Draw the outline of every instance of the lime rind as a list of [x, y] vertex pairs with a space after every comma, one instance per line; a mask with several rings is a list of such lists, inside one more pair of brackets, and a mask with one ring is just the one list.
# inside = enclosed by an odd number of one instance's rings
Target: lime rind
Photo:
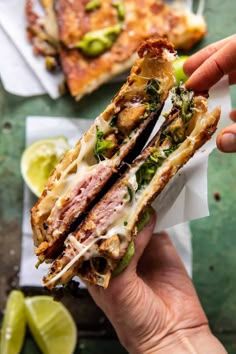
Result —
[[43, 354], [71, 354], [74, 352], [77, 340], [77, 331], [76, 326], [72, 317], [68, 310], [60, 303], [55, 301], [49, 296], [35, 296], [31, 298], [26, 298], [25, 302], [27, 322], [31, 332], [35, 340]]
[[21, 162], [21, 173], [24, 180], [27, 185], [32, 192], [38, 197], [40, 196], [44, 188], [46, 182], [48, 178], [56, 166], [60, 161], [66, 152], [70, 147], [65, 137], [60, 136], [60, 137], [51, 138], [43, 139], [39, 140], [28, 146], [25, 150], [22, 155]]
[[39, 295], [39, 296], [24, 298], [24, 294], [18, 290], [13, 290], [10, 294], [8, 298], [1, 334], [0, 351], [1, 354], [19, 354], [22, 348], [25, 335], [26, 325], [27, 323], [35, 341], [37, 343], [43, 354], [72, 354], [75, 350], [77, 339], [77, 330], [76, 325], [70, 313], [62, 303], [54, 301], [52, 297]]
[[185, 55], [181, 55], [183, 56], [179, 56], [173, 63], [174, 67], [175, 83], [177, 85], [181, 83], [179, 82], [183, 82], [184, 83], [187, 79], [188, 78], [184, 72], [183, 67], [183, 66], [185, 62], [188, 58], [190, 56]]
[[25, 311], [24, 296], [22, 292], [18, 290], [13, 290], [9, 295], [6, 307], [5, 314], [3, 321], [1, 333], [0, 354], [16, 354], [20, 353], [23, 345], [25, 335], [26, 327], [26, 320]]

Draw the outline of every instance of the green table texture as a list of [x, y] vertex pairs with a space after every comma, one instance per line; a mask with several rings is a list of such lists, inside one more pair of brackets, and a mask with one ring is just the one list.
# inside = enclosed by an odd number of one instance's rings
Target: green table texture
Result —
[[[209, 198], [210, 216], [190, 223], [193, 236], [193, 280], [201, 302], [208, 317], [212, 331], [222, 342], [230, 354], [236, 354], [236, 200], [235, 196], [236, 166], [236, 155], [230, 154], [223, 154], [215, 150], [210, 156], [208, 173], [209, 187]], [[54, 101], [46, 95], [29, 98], [18, 97], [8, 94], [0, 85], [0, 310], [4, 309], [8, 292], [13, 288], [17, 286], [20, 257], [23, 186], [19, 165], [21, 156], [25, 146], [25, 117], [31, 115], [94, 118], [104, 109], [121, 85], [117, 84], [105, 84], [95, 92], [77, 102], [67, 95]], [[81, 290], [79, 298], [65, 297], [63, 300], [72, 313], [78, 325], [79, 331], [79, 339], [77, 348], [75, 353], [100, 354], [111, 351], [115, 354], [125, 353], [116, 338], [113, 329], [100, 310], [96, 307], [86, 291]], [[193, 52], [211, 43], [234, 33], [236, 26], [236, 0], [206, 0], [205, 11], [205, 16], [208, 26], [208, 33], [205, 37], [192, 51]], [[31, 337], [27, 335], [22, 354], [35, 354], [40, 353]], [[23, 289], [26, 294], [34, 294], [43, 293], [44, 289], [34, 288]], [[231, 87], [232, 106], [236, 108], [236, 89]]]

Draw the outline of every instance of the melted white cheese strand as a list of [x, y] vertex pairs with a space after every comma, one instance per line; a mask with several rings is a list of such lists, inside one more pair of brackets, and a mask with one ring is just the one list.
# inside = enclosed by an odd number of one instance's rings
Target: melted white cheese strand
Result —
[[[60, 279], [62, 275], [68, 271], [79, 259], [82, 255], [83, 255], [97, 242], [102, 239], [106, 239], [109, 237], [105, 236], [101, 236], [95, 239], [89, 244], [81, 249], [81, 245], [77, 239], [72, 235], [69, 235], [68, 237], [72, 243], [77, 245], [76, 248], [79, 249], [80, 249], [80, 251], [64, 268], [47, 282], [43, 284], [46, 286], [47, 286], [55, 282], [59, 279]], [[73, 237], [73, 242], [72, 240]]]

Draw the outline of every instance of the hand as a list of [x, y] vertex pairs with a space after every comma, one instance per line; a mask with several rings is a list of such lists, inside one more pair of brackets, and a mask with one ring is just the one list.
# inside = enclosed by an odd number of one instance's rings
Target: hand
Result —
[[[163, 233], [155, 234], [151, 237], [155, 223], [155, 216], [153, 215], [152, 220], [135, 239], [135, 254], [129, 266], [118, 276], [112, 279], [107, 289], [89, 285], [88, 290], [97, 304], [105, 313], [113, 325], [121, 342], [130, 353], [169, 353], [181, 354], [188, 353], [226, 353], [223, 347], [211, 333], [209, 329], [207, 319], [202, 309], [191, 281], [167, 234]], [[197, 351], [200, 344], [203, 350]]]
[[[212, 44], [206, 47], [190, 57], [184, 64], [184, 70], [186, 75], [190, 76], [186, 83], [186, 87], [191, 88], [195, 91], [199, 92], [203, 91], [207, 91], [225, 75], [228, 75], [230, 85], [236, 84], [236, 34]], [[218, 134], [217, 141], [217, 145], [220, 150], [224, 152], [236, 152], [236, 124], [233, 124], [224, 129]], [[236, 122], [236, 108], [230, 114], [231, 119]]]

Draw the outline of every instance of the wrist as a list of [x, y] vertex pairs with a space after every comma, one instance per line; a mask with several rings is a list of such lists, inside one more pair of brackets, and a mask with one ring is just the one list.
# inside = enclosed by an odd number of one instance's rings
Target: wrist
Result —
[[227, 354], [227, 353], [222, 344], [218, 340], [211, 332], [207, 324], [200, 327], [180, 330], [168, 335], [162, 339], [155, 342], [155, 338], [150, 339], [149, 343], [144, 343], [138, 347], [127, 348], [130, 354], [192, 354], [206, 354], [210, 353], [219, 354]]

